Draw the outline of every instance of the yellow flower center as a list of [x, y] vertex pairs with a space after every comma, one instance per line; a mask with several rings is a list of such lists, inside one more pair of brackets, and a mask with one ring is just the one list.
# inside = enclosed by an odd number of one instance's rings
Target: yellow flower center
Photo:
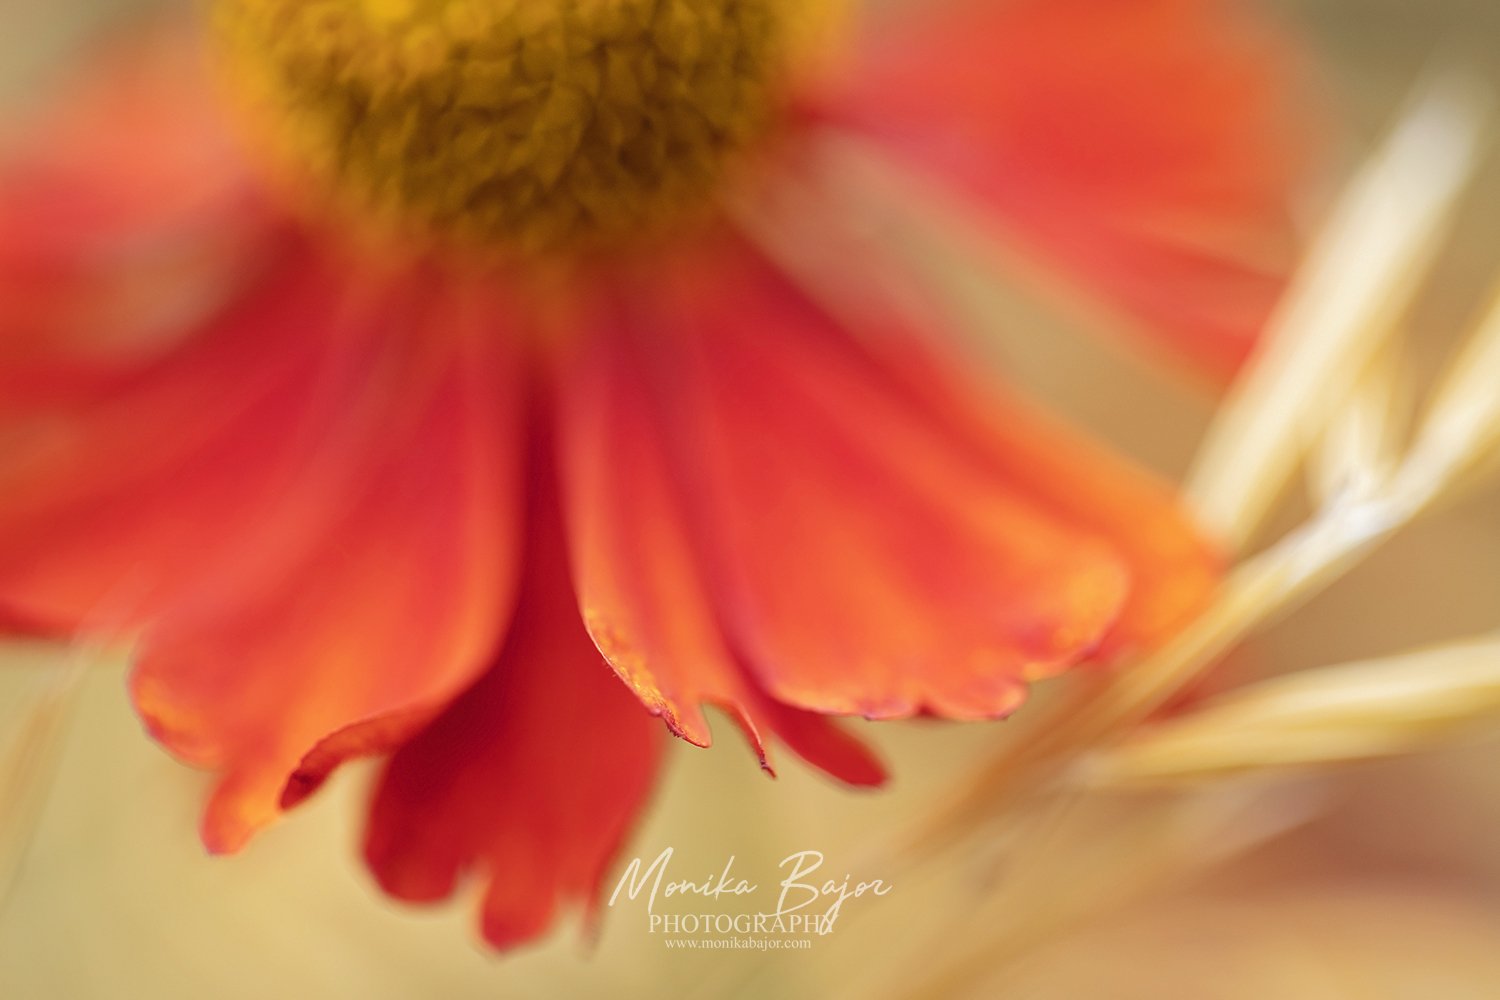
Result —
[[794, 40], [804, 34], [806, 13], [829, 0], [218, 0], [216, 23], [238, 88], [265, 121], [273, 148], [358, 215], [412, 231], [534, 250], [611, 241], [702, 206], [721, 181], [731, 160], [766, 129]]

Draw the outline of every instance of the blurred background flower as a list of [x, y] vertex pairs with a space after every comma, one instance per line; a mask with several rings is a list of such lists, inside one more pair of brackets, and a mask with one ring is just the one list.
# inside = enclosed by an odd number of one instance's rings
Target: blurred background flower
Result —
[[[1491, 834], [1500, 820], [1500, 796], [1485, 765], [1494, 748], [1427, 751], [1428, 739], [1388, 740], [1372, 752], [1388, 760], [1203, 785], [1173, 781], [1066, 796], [1063, 812], [1015, 810], [972, 818], [956, 846], [914, 855], [897, 849], [913, 818], [947, 805], [956, 779], [1016, 742], [1004, 730], [907, 725], [875, 736], [906, 779], [880, 797], [849, 796], [802, 772], [765, 783], [730, 755], [683, 755], [637, 843], [644, 857], [673, 844], [686, 872], [716, 871], [730, 853], [768, 870], [785, 854], [811, 847], [897, 884], [896, 892], [807, 953], [670, 953], [637, 922], [616, 919], [592, 954], [565, 937], [498, 963], [468, 945], [461, 914], [383, 909], [352, 857], [366, 775], [346, 773], [300, 823], [273, 830], [245, 856], [226, 866], [201, 858], [191, 835], [197, 783], [148, 744], [120, 695], [118, 665], [94, 662], [92, 652], [25, 648], [4, 680], [16, 748], [0, 775], [11, 839], [0, 839], [0, 875], [11, 886], [0, 915], [0, 993], [21, 996], [359, 994], [373, 995], [828, 995], [1204, 996], [1490, 996], [1500, 985], [1491, 947], [1500, 903]], [[1500, 526], [1494, 490], [1481, 485], [1416, 522], [1293, 615], [1254, 636], [1232, 674], [1256, 676], [1365, 660], [1491, 632], [1500, 624]], [[1214, 404], [1054, 317], [1022, 287], [996, 290], [963, 255], [945, 255], [930, 231], [910, 236], [955, 296], [995, 329], [1006, 366], [1104, 435], [1171, 475], [1185, 471]], [[1305, 29], [1333, 82], [1332, 100], [1357, 125], [1348, 164], [1362, 161], [1434, 58], [1497, 79], [1492, 53], [1463, 40], [1495, 36], [1493, 5], [1453, 1], [1423, 12], [1402, 3], [1283, 3], [1288, 18]], [[1426, 392], [1457, 341], [1474, 330], [1494, 277], [1500, 179], [1486, 159], [1403, 327], [1409, 330], [1390, 403]], [[1111, 759], [1117, 772], [1181, 769], [1195, 759], [1193, 730], [1157, 730], [1175, 749], [1125, 748]], [[1216, 702], [1228, 728], [1252, 733], [1287, 702], [1261, 689], [1262, 704]], [[23, 13], [65, 48], [70, 8]], [[1456, 711], [1428, 699], [1429, 719], [1483, 708], [1489, 689], [1482, 674]], [[1305, 515], [1293, 501], [1258, 538], [1272, 538]], [[1459, 652], [1462, 665], [1495, 655], [1483, 646]]]

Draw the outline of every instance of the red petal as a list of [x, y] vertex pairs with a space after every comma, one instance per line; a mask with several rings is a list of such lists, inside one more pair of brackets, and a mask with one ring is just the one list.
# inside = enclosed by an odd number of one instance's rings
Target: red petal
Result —
[[177, 754], [222, 773], [205, 822], [205, 840], [216, 850], [231, 850], [310, 788], [342, 757], [398, 743], [475, 678], [499, 637], [513, 584], [517, 438], [515, 374], [493, 351], [498, 338], [480, 304], [455, 289], [438, 289], [430, 312], [421, 312], [413, 280], [376, 294], [352, 292], [306, 256], [291, 260], [272, 283], [174, 354], [95, 398], [4, 427], [25, 446], [8, 449], [0, 498], [0, 604], [30, 619], [107, 635], [144, 628], [133, 685], [138, 707], [155, 734]]
[[761, 730], [774, 731], [807, 760], [852, 784], [880, 784], [885, 773], [868, 751], [825, 719], [766, 699], [725, 646], [688, 533], [686, 514], [665, 453], [660, 415], [653, 411], [639, 362], [625, 342], [630, 335], [611, 307], [585, 321], [593, 330], [560, 365], [559, 400], [564, 485], [572, 557], [582, 615], [591, 636], [617, 672], [653, 712], [661, 715], [674, 733], [702, 747], [712, 739], [700, 706], [707, 703], [723, 709], [742, 727], [766, 766]]
[[237, 291], [266, 261], [275, 224], [261, 205], [235, 144], [230, 140], [198, 39], [183, 25], [138, 28], [99, 47], [82, 62], [87, 71], [0, 144], [0, 362], [0, 395], [8, 400], [38, 381], [37, 363], [49, 363], [48, 376], [58, 378], [57, 362], [67, 359], [74, 379], [97, 374], [120, 362], [163, 351], [179, 332]]
[[580, 901], [592, 911], [602, 879], [647, 797], [655, 777], [663, 740], [653, 719], [608, 668], [582, 628], [571, 586], [550, 473], [538, 470], [533, 479], [535, 501], [529, 513], [525, 578], [514, 626], [498, 659], [478, 683], [395, 755], [381, 781], [372, 811], [366, 847], [367, 860], [386, 891], [407, 900], [430, 901], [447, 897], [468, 869], [476, 869], [487, 884], [482, 915], [484, 936], [497, 947], [509, 947], [544, 933], [562, 906]]
[[[257, 289], [160, 361], [136, 362], [78, 399], [75, 386], [36, 385], [24, 408], [0, 421], [6, 447], [0, 454], [0, 599], [59, 629], [130, 630], [197, 592], [206, 579], [226, 572], [238, 562], [272, 558], [265, 538], [250, 539], [235, 525], [253, 525], [295, 541], [287, 513], [306, 508], [286, 500], [338, 482], [338, 475], [304, 476], [346, 415], [342, 407], [358, 397], [373, 348], [367, 335], [337, 315], [349, 292], [332, 272], [305, 252], [295, 252]], [[268, 520], [261, 512], [281, 508], [283, 516]]]
[[342, 758], [388, 750], [403, 743], [481, 673], [506, 624], [515, 580], [518, 517], [519, 393], [514, 371], [494, 357], [495, 344], [514, 332], [496, 329], [458, 289], [439, 289], [429, 297], [434, 313], [408, 332], [437, 344], [457, 339], [460, 350], [406, 356], [383, 374], [390, 379], [369, 456], [371, 464], [340, 516], [300, 564], [252, 596], [231, 593], [155, 631], [133, 685], [142, 713], [167, 741], [189, 755], [211, 754], [224, 774], [204, 822], [209, 846], [233, 849], [284, 805], [297, 801]]
[[957, 718], [994, 717], [1010, 712], [1023, 699], [1026, 679], [1067, 667], [1096, 648], [1129, 594], [1126, 565], [1103, 537], [1036, 498], [1026, 468], [1012, 469], [978, 453], [945, 422], [899, 387], [901, 381], [774, 272], [742, 250], [728, 249], [674, 265], [662, 263], [636, 283], [638, 327], [666, 340], [652, 359], [667, 403], [696, 522], [727, 626], [772, 696], [812, 710], [887, 718], [925, 711]]
[[870, 40], [828, 113], [877, 136], [915, 164], [940, 175], [981, 200], [1043, 256], [1075, 272], [1085, 286], [1137, 314], [1193, 358], [1225, 374], [1243, 357], [1275, 302], [1296, 253], [1289, 208], [1308, 167], [1309, 131], [1304, 113], [1295, 113], [1289, 47], [1233, 0], [961, 0], [908, 6]]
[[1170, 487], [1019, 397], [987, 394], [971, 379], [910, 343], [886, 356], [886, 370], [900, 375], [906, 388], [946, 424], [955, 441], [964, 440], [1030, 498], [1080, 530], [1106, 540], [1130, 568], [1131, 590], [1119, 616], [1096, 655], [1101, 661], [1158, 644], [1204, 608], [1223, 573], [1221, 554], [1198, 531]]

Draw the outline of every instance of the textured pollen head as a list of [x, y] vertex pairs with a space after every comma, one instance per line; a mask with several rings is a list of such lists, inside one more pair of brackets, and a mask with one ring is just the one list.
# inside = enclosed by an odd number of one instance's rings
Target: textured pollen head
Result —
[[276, 151], [351, 209], [406, 229], [531, 250], [607, 242], [702, 203], [721, 178], [730, 159], [765, 129], [783, 70], [793, 3], [814, 4], [822, 0], [217, 0], [216, 19], [238, 89], [268, 122]]

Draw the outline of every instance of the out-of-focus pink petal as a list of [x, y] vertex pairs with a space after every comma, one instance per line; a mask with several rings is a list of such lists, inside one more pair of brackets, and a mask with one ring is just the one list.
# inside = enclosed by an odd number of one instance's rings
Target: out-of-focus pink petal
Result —
[[175, 343], [178, 335], [254, 279], [277, 249], [278, 223], [267, 209], [226, 126], [200, 38], [184, 24], [136, 26], [87, 52], [77, 76], [0, 138], [0, 397], [29, 391], [38, 379], [87, 381]]
[[[0, 600], [63, 632], [91, 625], [125, 632], [190, 598], [233, 563], [239, 577], [255, 562], [276, 563], [285, 547], [267, 539], [287, 539], [293, 554], [317, 532], [296, 516], [308, 512], [327, 518], [347, 472], [348, 455], [323, 455], [348, 419], [342, 408], [370, 390], [361, 386], [379, 348], [368, 327], [371, 304], [352, 308], [350, 283], [311, 252], [301, 249], [290, 254], [257, 288], [208, 322], [173, 354], [123, 367], [81, 399], [76, 384], [40, 381], [0, 424]], [[322, 476], [305, 474], [322, 464]]]
[[221, 774], [205, 823], [205, 839], [214, 850], [231, 850], [311, 788], [343, 756], [389, 748], [423, 723], [482, 670], [507, 618], [519, 523], [517, 379], [485, 301], [459, 287], [423, 300], [423, 275], [364, 285], [336, 279], [325, 262], [306, 254], [289, 260], [265, 285], [162, 361], [148, 363], [87, 401], [36, 407], [0, 425], [9, 440], [0, 473], [0, 603], [14, 617], [68, 631], [139, 636], [133, 693], [149, 727], [173, 752]]
[[872, 18], [869, 35], [838, 87], [830, 88], [819, 111], [878, 140], [908, 163], [929, 172], [989, 207], [994, 219], [1047, 261], [1068, 270], [1088, 290], [1132, 312], [1184, 354], [1223, 375], [1242, 360], [1280, 293], [1297, 249], [1289, 210], [1308, 173], [1311, 128], [1291, 86], [1296, 78], [1289, 44], [1234, 0], [933, 0]]

